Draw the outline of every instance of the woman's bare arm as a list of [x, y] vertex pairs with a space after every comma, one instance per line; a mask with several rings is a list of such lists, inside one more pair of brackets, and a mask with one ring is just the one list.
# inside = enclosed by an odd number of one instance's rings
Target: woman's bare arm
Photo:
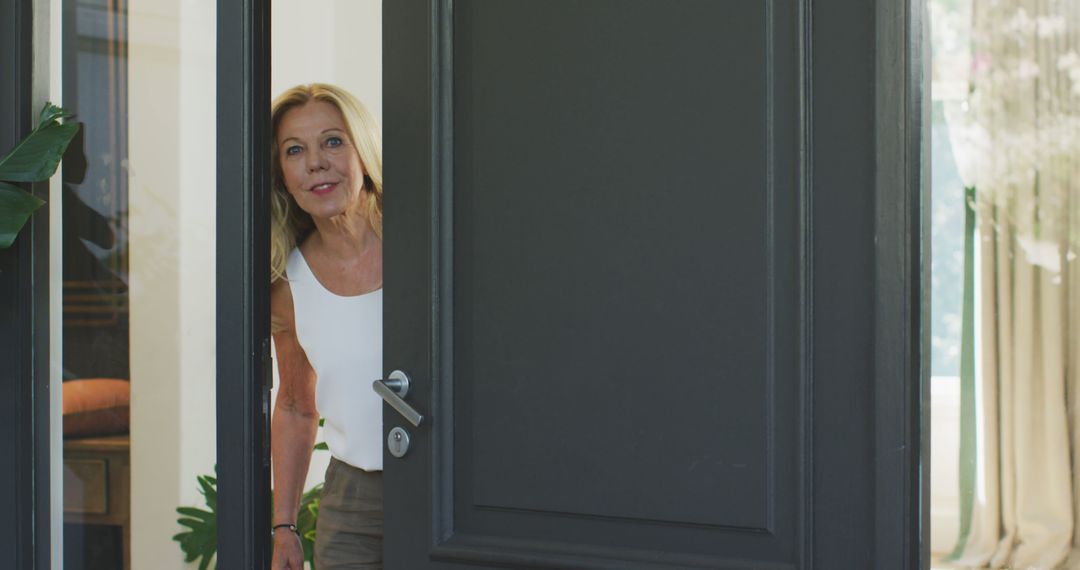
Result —
[[[316, 375], [296, 337], [292, 297], [287, 281], [281, 278], [271, 286], [271, 312], [280, 380], [271, 426], [272, 445], [271, 449], [274, 480], [273, 524], [296, 523], [299, 503], [309, 466], [318, 424], [318, 414], [315, 404], [315, 391]], [[275, 567], [292, 568], [296, 553], [293, 545], [299, 546], [299, 541], [275, 541]], [[279, 552], [279, 543], [288, 543], [285, 552]], [[288, 559], [286, 564], [278, 565], [278, 558]]]

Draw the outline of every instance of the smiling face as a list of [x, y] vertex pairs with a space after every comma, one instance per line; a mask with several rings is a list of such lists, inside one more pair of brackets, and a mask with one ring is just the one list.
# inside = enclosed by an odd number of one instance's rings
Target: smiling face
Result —
[[301, 208], [315, 218], [330, 218], [351, 212], [363, 215], [366, 209], [361, 207], [364, 200], [364, 170], [357, 151], [351, 141], [342, 113], [331, 103], [315, 100], [289, 110], [281, 117], [275, 136], [279, 161], [286, 189]]

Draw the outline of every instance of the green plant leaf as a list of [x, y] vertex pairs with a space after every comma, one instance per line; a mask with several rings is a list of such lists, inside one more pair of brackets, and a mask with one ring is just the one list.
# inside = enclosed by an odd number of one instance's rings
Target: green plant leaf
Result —
[[296, 523], [298, 534], [300, 535], [305, 559], [313, 564], [314, 556], [314, 544], [319, 504], [323, 490], [323, 484], [319, 483], [310, 489], [302, 495]]
[[73, 116], [73, 115], [62, 108], [50, 102], [46, 102], [39, 116], [39, 126], [46, 125], [54, 121]]
[[0, 159], [0, 180], [18, 182], [35, 182], [47, 179], [55, 172], [66, 148], [78, 130], [80, 123], [70, 123], [60, 124], [54, 120], [47, 124], [41, 125], [15, 146], [7, 155]]
[[192, 507], [179, 507], [176, 509], [178, 513], [204, 521], [216, 518], [216, 514], [215, 513]]
[[313, 448], [315, 450], [328, 450], [328, 444], [324, 442], [320, 442], [316, 444], [315, 444]]
[[188, 527], [193, 530], [198, 530], [208, 523], [204, 520], [200, 519], [186, 518], [177, 519], [178, 524]]
[[17, 234], [29, 218], [30, 214], [45, 202], [15, 186], [0, 181], [0, 248], [7, 248], [12, 244]]
[[208, 476], [198, 476], [197, 480], [200, 487], [200, 491], [206, 499], [206, 502], [210, 509], [216, 511], [217, 502], [216, 479]]
[[178, 524], [191, 529], [172, 536], [173, 540], [178, 542], [187, 562], [199, 561], [199, 568], [203, 570], [209, 568], [217, 550], [216, 478], [207, 475], [197, 477], [200, 492], [206, 500], [209, 510], [193, 507], [177, 507], [176, 511], [183, 517], [177, 519]]

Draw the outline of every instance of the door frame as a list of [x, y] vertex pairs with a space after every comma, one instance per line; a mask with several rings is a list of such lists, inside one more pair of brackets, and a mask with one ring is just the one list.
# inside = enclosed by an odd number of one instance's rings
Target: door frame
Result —
[[[5, 537], [0, 554], [0, 566], [19, 569], [48, 568], [51, 561], [50, 522], [49, 329], [49, 207], [48, 203], [34, 214], [11, 247], [0, 251], [0, 362], [4, 363], [0, 384], [0, 400], [5, 407], [0, 413], [0, 439], [4, 455], [9, 458], [0, 471], [0, 509], [7, 514], [0, 518], [0, 536]], [[34, 0], [8, 0], [0, 4], [0, 76], [6, 79], [0, 83], [0, 148], [9, 149], [33, 129], [35, 62], [35, 10], [43, 4]], [[36, 184], [32, 189], [36, 195], [47, 195], [49, 184]]]
[[875, 10], [875, 120], [876, 124], [875, 247], [874, 383], [875, 460], [875, 569], [929, 568], [929, 498], [930, 448], [928, 345], [929, 307], [929, 181], [928, 82], [925, 65], [929, 52], [926, 0], [877, 0]]
[[[265, 143], [269, 114], [269, 7], [258, 2], [221, 0], [218, 4], [218, 116], [217, 313], [219, 538], [218, 562], [228, 568], [264, 568], [269, 564], [269, 457], [267, 413], [269, 398], [269, 265], [266, 184], [268, 163]], [[0, 252], [0, 360], [6, 364], [0, 386], [0, 401], [11, 403], [11, 413], [0, 414], [0, 440], [6, 442], [8, 461], [0, 472], [0, 508], [11, 515], [0, 518], [0, 535], [5, 537], [0, 567], [43, 570], [51, 568], [50, 473], [50, 445], [35, 445], [49, 440], [49, 208], [48, 204], [36, 212], [13, 246]], [[8, 148], [32, 129], [35, 70], [35, 43], [47, 42], [49, 37], [35, 36], [35, 9], [47, 11], [47, 3], [30, 0], [11, 0], [0, 4], [0, 75], [13, 80], [0, 82], [0, 147]]]
[[[217, 173], [217, 408], [219, 564], [227, 568], [263, 568], [269, 566], [269, 389], [270, 385], [269, 328], [268, 134], [269, 130], [269, 5], [252, 0], [219, 0], [217, 8]], [[8, 516], [0, 517], [0, 567], [43, 570], [52, 568], [50, 503], [49, 204], [34, 214], [12, 247], [0, 251], [0, 362], [5, 363], [0, 381], [0, 401], [11, 407], [0, 414], [0, 436], [7, 460], [0, 472], [0, 507]], [[0, 5], [0, 77], [11, 78], [0, 83], [0, 148], [9, 148], [33, 128], [35, 81], [47, 86], [47, 55], [49, 3], [38, 0], [9, 0]], [[37, 194], [47, 191], [48, 183], [36, 186]]]
[[218, 567], [262, 569], [270, 564], [270, 462], [269, 429], [272, 364], [270, 352], [269, 280], [270, 96], [270, 3], [257, 0], [218, 0], [217, 13], [217, 357]]

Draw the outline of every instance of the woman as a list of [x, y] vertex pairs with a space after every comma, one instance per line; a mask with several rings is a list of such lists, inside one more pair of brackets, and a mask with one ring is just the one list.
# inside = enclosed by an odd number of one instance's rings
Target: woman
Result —
[[333, 457], [326, 474], [316, 536], [315, 556], [318, 569], [351, 568], [382, 569], [382, 486], [381, 401], [370, 389], [371, 380], [381, 377], [382, 325], [382, 183], [381, 140], [375, 119], [359, 101], [340, 88], [322, 83], [294, 87], [277, 98], [272, 106], [273, 158], [271, 277], [271, 316], [281, 382], [272, 421], [272, 449], [274, 484], [274, 547], [272, 568], [276, 570], [302, 570], [303, 552], [295, 526], [299, 501], [310, 462], [319, 416], [325, 419], [324, 436]]

